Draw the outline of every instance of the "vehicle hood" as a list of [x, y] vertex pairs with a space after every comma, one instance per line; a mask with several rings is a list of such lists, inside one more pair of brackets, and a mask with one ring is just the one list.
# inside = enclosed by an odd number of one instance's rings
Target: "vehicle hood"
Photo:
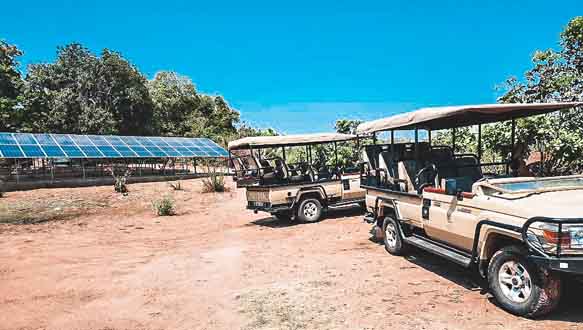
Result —
[[560, 218], [583, 218], [583, 189], [578, 189], [574, 190], [565, 190], [530, 194], [519, 198], [510, 198], [491, 196], [488, 198], [493, 204], [491, 205], [496, 211], [520, 217], [527, 218], [538, 216]]

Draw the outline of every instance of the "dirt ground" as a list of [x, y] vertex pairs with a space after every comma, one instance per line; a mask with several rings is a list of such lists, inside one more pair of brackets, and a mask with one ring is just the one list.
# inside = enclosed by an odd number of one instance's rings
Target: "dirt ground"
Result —
[[[263, 214], [255, 214], [245, 210], [244, 191], [235, 189], [223, 194], [201, 194], [201, 180], [183, 181], [184, 191], [171, 191], [167, 183], [131, 184], [128, 197], [113, 193], [111, 187], [42, 190], [8, 193], [0, 202], [0, 246], [0, 329], [358, 329], [583, 329], [583, 290], [577, 285], [569, 286], [560, 310], [547, 318], [533, 321], [513, 316], [499, 309], [472, 279], [472, 274], [448, 262], [419, 251], [413, 251], [409, 257], [392, 257], [381, 246], [369, 240], [369, 225], [362, 222], [362, 215], [354, 210], [333, 211], [326, 220], [315, 224], [292, 224], [279, 222]], [[150, 203], [166, 193], [176, 201], [177, 216], [155, 217]]]

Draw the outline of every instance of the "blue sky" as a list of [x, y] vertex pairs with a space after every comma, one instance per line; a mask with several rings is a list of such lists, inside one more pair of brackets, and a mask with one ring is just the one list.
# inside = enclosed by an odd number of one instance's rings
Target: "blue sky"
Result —
[[260, 127], [274, 127], [285, 133], [329, 131], [337, 118], [373, 119], [423, 106], [495, 102], [498, 93], [494, 88], [511, 75], [520, 75], [530, 67], [529, 58], [535, 50], [556, 47], [561, 30], [573, 16], [583, 13], [583, 1], [429, 1], [272, 1], [149, 1], [42, 1], [30, 0], [25, 2], [9, 1], [2, 5], [0, 37], [24, 50], [23, 63], [53, 61], [57, 45], [78, 41], [96, 52], [103, 48], [119, 51], [151, 78], [158, 70], [173, 70], [190, 77], [202, 92], [221, 94], [240, 112], [243, 120]]

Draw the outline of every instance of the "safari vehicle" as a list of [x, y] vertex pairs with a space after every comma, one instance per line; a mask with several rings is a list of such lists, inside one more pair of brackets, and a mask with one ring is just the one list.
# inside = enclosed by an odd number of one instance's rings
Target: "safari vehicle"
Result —
[[[473, 268], [487, 280], [491, 292], [503, 308], [517, 315], [533, 317], [548, 313], [556, 307], [561, 295], [561, 282], [567, 272], [579, 277], [583, 272], [583, 175], [541, 178], [517, 176], [514, 151], [507, 162], [482, 163], [481, 124], [511, 120], [511, 146], [515, 146], [516, 119], [581, 106], [578, 102], [549, 104], [504, 104], [427, 108], [361, 124], [357, 129], [357, 134], [373, 134], [375, 143], [365, 147], [366, 163], [362, 170], [361, 186], [366, 190], [367, 221], [374, 224], [374, 236], [382, 241], [390, 254], [402, 255], [410, 245], [425, 250], [468, 268]], [[477, 125], [478, 154], [455, 154], [455, 128]], [[452, 146], [432, 145], [431, 131], [452, 128]], [[396, 143], [394, 133], [403, 130], [414, 131], [414, 143]], [[502, 174], [484, 173], [484, 169], [500, 165]], [[390, 144], [378, 144], [377, 134], [385, 134]], [[419, 130], [428, 138], [420, 142]]]
[[[321, 219], [325, 211], [329, 208], [352, 204], [364, 205], [364, 190], [360, 188], [360, 178], [359, 167], [340, 167], [338, 160], [338, 144], [356, 140], [357, 136], [335, 133], [300, 135], [247, 137], [231, 142], [228, 146], [237, 185], [246, 189], [247, 209], [267, 212], [281, 219], [297, 219], [303, 222], [315, 222]], [[334, 159], [315, 159], [313, 152], [322, 155], [323, 146], [332, 144]], [[302, 161], [288, 164], [286, 154], [293, 151], [300, 151], [304, 157]]]

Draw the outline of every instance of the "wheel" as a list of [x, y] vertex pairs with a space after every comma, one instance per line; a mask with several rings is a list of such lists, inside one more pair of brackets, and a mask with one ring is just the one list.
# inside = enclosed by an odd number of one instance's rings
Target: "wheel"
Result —
[[397, 221], [390, 217], [385, 217], [383, 224], [383, 239], [386, 251], [393, 255], [402, 255], [406, 250], [406, 245], [402, 239]]
[[322, 203], [317, 199], [309, 198], [302, 201], [299, 206], [298, 211], [298, 217], [300, 221], [305, 222], [315, 222], [319, 221], [322, 214]]
[[557, 275], [539, 267], [528, 261], [526, 257], [527, 253], [525, 249], [519, 246], [508, 246], [496, 252], [490, 262], [488, 269], [488, 281], [492, 293], [502, 307], [512, 313], [520, 316], [533, 317], [544, 315], [554, 310], [558, 305], [561, 294], [561, 281]]

